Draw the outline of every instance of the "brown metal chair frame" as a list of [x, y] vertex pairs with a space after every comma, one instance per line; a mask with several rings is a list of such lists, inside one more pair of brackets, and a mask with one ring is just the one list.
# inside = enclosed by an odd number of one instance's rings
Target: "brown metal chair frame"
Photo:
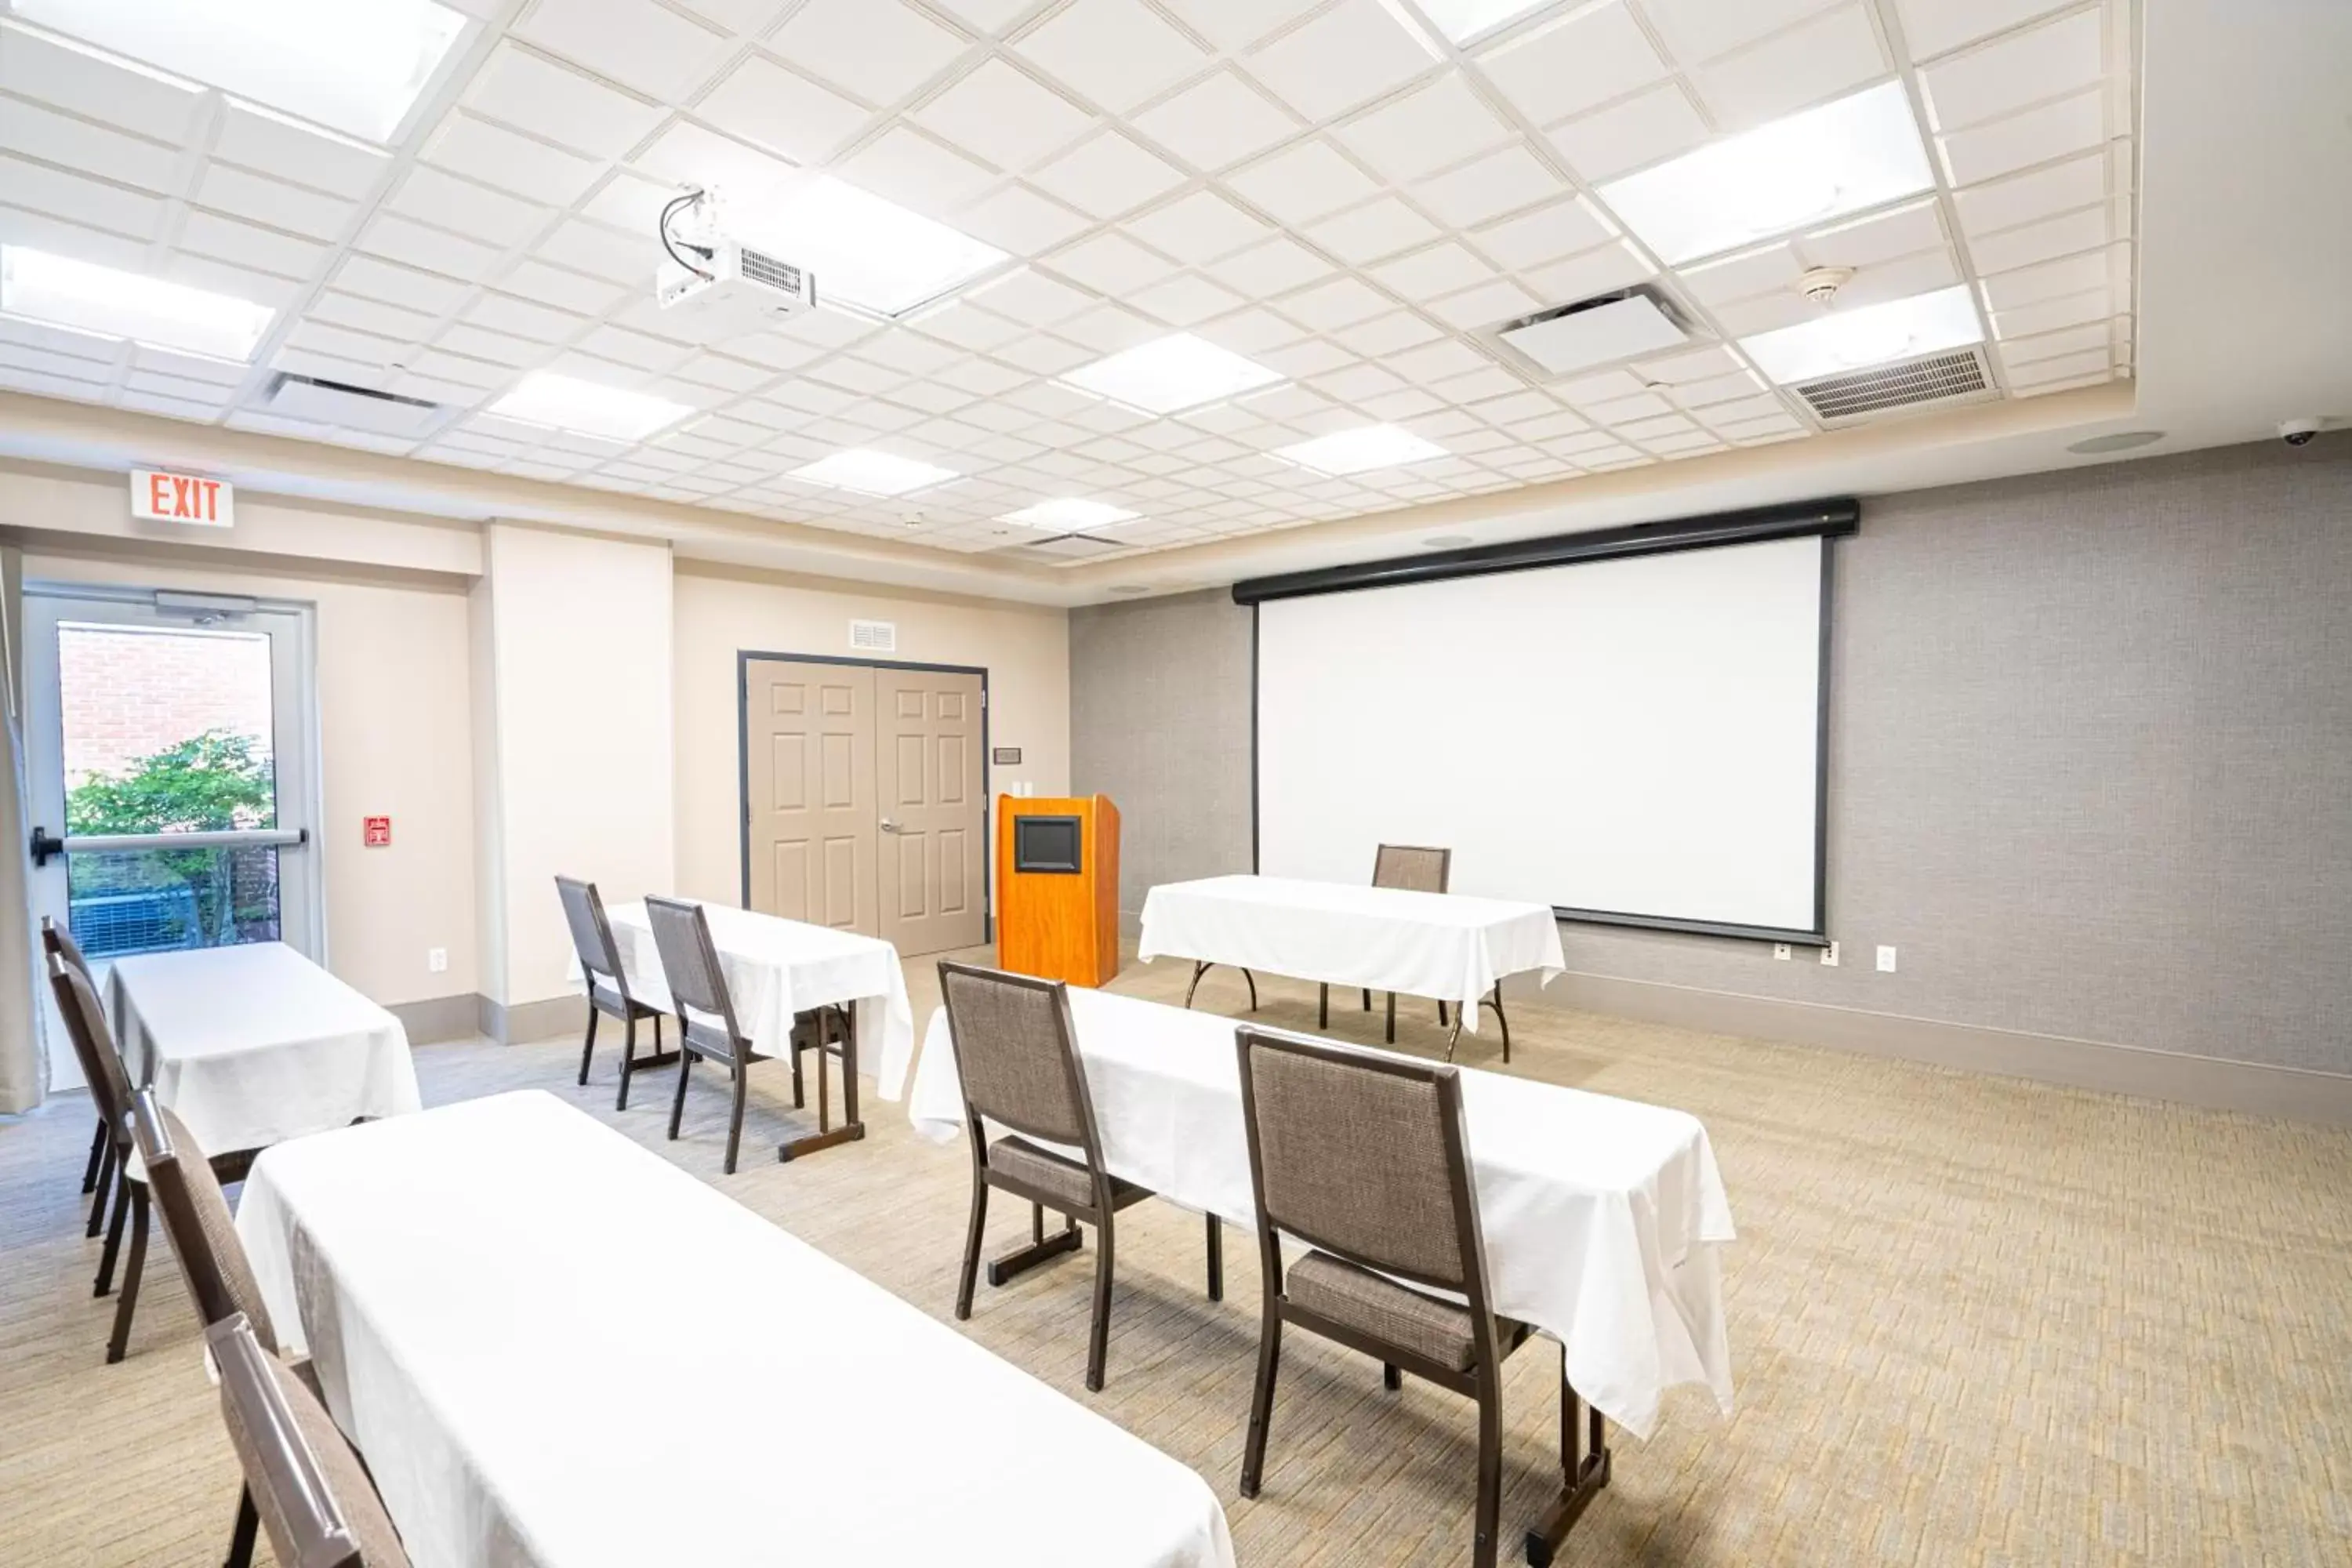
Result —
[[[964, 1107], [973, 1180], [966, 1244], [960, 1269], [954, 1316], [960, 1321], [970, 1320], [985, 1226], [988, 1192], [992, 1186], [1030, 1203], [1034, 1213], [1031, 1243], [987, 1264], [988, 1281], [993, 1289], [1082, 1245], [1081, 1221], [1097, 1228], [1097, 1252], [1086, 1385], [1092, 1392], [1103, 1388], [1115, 1253], [1114, 1213], [1156, 1194], [1137, 1185], [1113, 1183], [1102, 1162], [1099, 1136], [1065, 984], [943, 959], [938, 966], [951, 1041], [956, 1042], [960, 1092]], [[1051, 994], [1056, 1031], [1056, 1054], [1082, 1129], [1079, 1143], [1094, 1195], [1092, 1205], [1073, 1208], [1066, 1198], [992, 1166], [987, 1159], [987, 1120], [1027, 1139], [1067, 1145], [1062, 1130], [1043, 1129], [999, 1108], [984, 1110], [971, 1099], [961, 1067], [963, 1058], [950, 978], [958, 975]], [[1222, 1222], [1212, 1214], [1205, 1218], [1208, 1299], [1223, 1300]], [[1047, 1208], [1065, 1215], [1065, 1228], [1048, 1236], [1043, 1219]]]
[[240, 1311], [208, 1327], [205, 1340], [218, 1373], [223, 1404], [233, 1409], [249, 1445], [236, 1445], [247, 1500], [239, 1521], [260, 1519], [251, 1501], [257, 1492], [267, 1499], [276, 1559], [287, 1568], [367, 1568], [359, 1539], [329, 1484], [320, 1458], [306, 1436], [288, 1394], [272, 1371], [272, 1358]]
[[[107, 1135], [107, 1122], [102, 1113], [97, 1116], [79, 1192], [92, 1198], [87, 1235], [95, 1237], [109, 1197], [105, 1188], [110, 1185], [112, 1173], [111, 1143]], [[96, 981], [84, 953], [67, 930], [58, 924], [52, 917], [41, 917], [40, 931], [45, 955], [61, 959], [83, 975], [96, 991]]]
[[[1483, 1234], [1467, 1160], [1458, 1068], [1372, 1055], [1332, 1045], [1270, 1035], [1244, 1024], [1236, 1032], [1244, 1126], [1258, 1225], [1263, 1294], [1259, 1355], [1240, 1482], [1243, 1497], [1259, 1495], [1277, 1374], [1282, 1327], [1286, 1322], [1381, 1361], [1384, 1387], [1396, 1390], [1405, 1370], [1477, 1402], [1479, 1442], [1474, 1552], [1474, 1568], [1494, 1568], [1498, 1549], [1501, 1468], [1501, 1363], [1531, 1336], [1529, 1326], [1496, 1317], [1492, 1308]], [[1268, 1213], [1252, 1054], [1260, 1049], [1281, 1051], [1430, 1085], [1437, 1098], [1455, 1232], [1463, 1251], [1459, 1281], [1421, 1276], [1340, 1247]], [[1466, 1296], [1475, 1351], [1469, 1369], [1456, 1369], [1293, 1303], [1286, 1297], [1278, 1233], [1286, 1231], [1325, 1255], [1387, 1277]], [[1562, 1496], [1526, 1541], [1529, 1563], [1545, 1568], [1561, 1538], [1609, 1477], [1609, 1457], [1599, 1411], [1591, 1412], [1591, 1455], [1579, 1458], [1576, 1415], [1581, 1403], [1566, 1379], [1564, 1350], [1560, 1412], [1564, 1483]]]
[[[583, 976], [589, 1008], [577, 1082], [586, 1086], [601, 1015], [612, 1016], [624, 1026], [625, 1037], [615, 1108], [626, 1110], [632, 1074], [636, 1070], [661, 1067], [677, 1059], [677, 1053], [662, 1048], [663, 1013], [630, 994], [619, 950], [595, 884], [559, 874], [555, 879]], [[636, 1024], [645, 1017], [653, 1020], [655, 1050], [644, 1058], [636, 1057]]]
[[[1371, 885], [1376, 888], [1392, 885], [1382, 881], [1382, 868], [1391, 853], [1423, 854], [1439, 856], [1438, 893], [1446, 892], [1450, 880], [1450, 847], [1383, 844], [1377, 847]], [[1504, 1063], [1509, 1063], [1511, 1044], [1507, 1017], [1504, 1011], [1499, 982], [1478, 1005], [1494, 1010], [1501, 1031]], [[1452, 1019], [1444, 1059], [1453, 1062], [1464, 1023], [1443, 999], [1436, 1001], [1438, 1024], [1444, 1028]], [[1386, 997], [1385, 1042], [1393, 1045], [1396, 1038], [1396, 994], [1389, 993]], [[1327, 983], [1319, 987], [1318, 1028], [1328, 1029], [1329, 987]], [[1361, 992], [1362, 1011], [1371, 1011], [1372, 993], [1367, 988]]]
[[[128, 1219], [131, 1240], [105, 1361], [110, 1365], [124, 1359], [142, 1282], [150, 1226], [151, 1198], [147, 1179], [131, 1174], [130, 1160], [136, 1148], [131, 1123], [131, 1087], [95, 990], [82, 972], [70, 966], [61, 954], [49, 955], [50, 983], [70, 1040], [108, 1131], [113, 1196], [93, 1295], [101, 1299], [114, 1290], [114, 1270]], [[252, 1161], [253, 1151], [236, 1151], [211, 1156], [207, 1163], [224, 1184], [242, 1180]]]

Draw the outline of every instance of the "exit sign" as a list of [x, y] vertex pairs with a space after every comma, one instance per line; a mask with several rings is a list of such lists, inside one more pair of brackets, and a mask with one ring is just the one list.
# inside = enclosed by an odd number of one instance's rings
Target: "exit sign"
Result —
[[133, 519], [207, 527], [228, 528], [233, 525], [233, 488], [227, 481], [157, 470], [133, 469], [129, 476]]

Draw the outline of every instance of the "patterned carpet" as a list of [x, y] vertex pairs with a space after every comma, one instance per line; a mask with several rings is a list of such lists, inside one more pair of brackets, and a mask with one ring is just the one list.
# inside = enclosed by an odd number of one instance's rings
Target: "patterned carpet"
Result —
[[[1689, 1110], [1710, 1128], [1742, 1234], [1725, 1264], [1739, 1409], [1725, 1421], [1699, 1390], [1677, 1393], [1652, 1441], [1617, 1437], [1615, 1475], [1561, 1555], [1568, 1564], [2342, 1564], [2352, 1562], [2352, 1134], [1842, 1055], [1522, 1008], [1512, 1071]], [[1122, 1215], [1108, 1389], [1081, 1388], [1091, 1261], [1082, 1255], [981, 1295], [968, 1333], [1200, 1470], [1224, 1501], [1244, 1565], [1466, 1563], [1475, 1436], [1468, 1405], [1422, 1384], [1384, 1394], [1376, 1366], [1300, 1335], [1290, 1340], [1262, 1500], [1235, 1493], [1258, 1309], [1254, 1250], [1229, 1237], [1226, 1301], [1204, 1300], [1197, 1221], [1152, 1203]], [[89, 1299], [97, 1244], [82, 1240], [74, 1190], [90, 1126], [79, 1098], [0, 1127], [0, 1564], [214, 1565], [225, 1546], [235, 1485], [184, 1291], [159, 1241], [127, 1363], [100, 1364], [110, 1305]], [[864, 1145], [719, 1177], [725, 1099], [709, 1079], [690, 1095], [686, 1138], [662, 1142], [664, 1082], [616, 1118], [609, 1053], [584, 1091], [572, 1085], [576, 1043], [502, 1048], [477, 1041], [417, 1050], [428, 1103], [529, 1085], [554, 1089], [942, 1319], [948, 1318], [968, 1187], [965, 1152], [916, 1142], [897, 1106], [871, 1105]], [[1553, 1485], [1555, 1351], [1538, 1342], [1508, 1364], [1505, 1562]], [[782, 1067], [756, 1070], [747, 1152], [794, 1128]], [[1312, 1026], [1313, 987], [1262, 981], [1268, 1022]], [[1178, 998], [1184, 968], [1166, 962], [1122, 975], [1118, 990]], [[1402, 1046], [1433, 1050], [1443, 1041], [1426, 1003], [1403, 1005]], [[1241, 983], [1219, 972], [1202, 984], [1202, 1005], [1238, 1011]], [[1377, 1016], [1344, 1011], [1333, 1033], [1377, 1041]], [[1000, 1205], [991, 1250], [1009, 1247], [1026, 1218]], [[919, 1017], [929, 1016], [936, 973], [908, 964]], [[1465, 1060], [1496, 1066], [1491, 1033], [1465, 1045]], [[793, 1561], [789, 1514], [779, 1514], [775, 1562]]]

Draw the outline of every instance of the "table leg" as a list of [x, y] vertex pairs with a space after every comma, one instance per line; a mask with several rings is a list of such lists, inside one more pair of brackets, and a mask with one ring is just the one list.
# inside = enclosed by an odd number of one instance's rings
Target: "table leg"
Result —
[[838, 1144], [862, 1140], [866, 1132], [859, 1116], [857, 1073], [857, 1033], [855, 1003], [837, 1008], [843, 1021], [844, 1123], [838, 1127], [828, 1127], [829, 1103], [825, 1053], [821, 1043], [817, 1052], [818, 1095], [820, 1110], [820, 1131], [782, 1143], [778, 1152], [779, 1162], [788, 1162]]
[[[1612, 1456], [1605, 1440], [1604, 1420], [1599, 1410], [1587, 1408], [1566, 1379], [1564, 1363], [1560, 1394], [1561, 1490], [1536, 1525], [1528, 1531], [1525, 1542], [1526, 1560], [1531, 1568], [1549, 1568], [1572, 1526], [1610, 1479]], [[1580, 1457], [1579, 1413], [1589, 1416], [1590, 1449]]]

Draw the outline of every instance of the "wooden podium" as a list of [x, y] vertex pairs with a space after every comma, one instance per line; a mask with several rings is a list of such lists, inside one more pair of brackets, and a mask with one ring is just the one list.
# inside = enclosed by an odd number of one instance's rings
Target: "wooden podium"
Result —
[[1000, 795], [997, 813], [998, 964], [1005, 970], [1092, 987], [1110, 980], [1118, 971], [1119, 813], [1108, 797], [1045, 798]]

